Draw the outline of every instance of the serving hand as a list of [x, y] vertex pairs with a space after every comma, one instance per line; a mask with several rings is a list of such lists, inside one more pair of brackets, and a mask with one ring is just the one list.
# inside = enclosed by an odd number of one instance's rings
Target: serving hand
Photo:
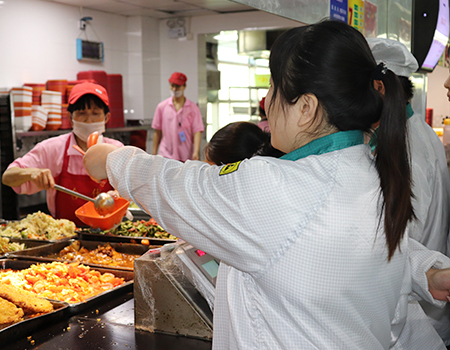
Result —
[[432, 268], [426, 273], [428, 281], [429, 290], [433, 297], [438, 300], [445, 301], [450, 301], [450, 268], [442, 269], [436, 269]]
[[110, 144], [103, 143], [91, 146], [86, 152], [85, 156], [83, 158], [83, 162], [87, 172], [94, 181], [100, 181], [107, 178], [106, 166], [108, 154], [112, 152], [118, 148], [117, 146]]

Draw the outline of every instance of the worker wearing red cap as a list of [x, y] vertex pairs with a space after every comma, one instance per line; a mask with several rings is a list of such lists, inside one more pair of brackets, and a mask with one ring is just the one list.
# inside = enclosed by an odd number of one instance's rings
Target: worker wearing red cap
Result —
[[[68, 113], [70, 113], [70, 121], [73, 128], [72, 132], [48, 139], [39, 143], [28, 153], [12, 162], [2, 176], [2, 182], [6, 185], [11, 186], [17, 194], [31, 194], [47, 189], [47, 206], [52, 217], [69, 219], [79, 225], [84, 225], [74, 214], [75, 210], [86, 203], [85, 201], [55, 190], [53, 185], [57, 184], [91, 197], [95, 197], [101, 192], [106, 192], [112, 189], [108, 182], [102, 186], [94, 181], [88, 176], [84, 167], [82, 154], [72, 146], [78, 145], [83, 151], [87, 151], [87, 140], [90, 134], [96, 131], [101, 135], [105, 130], [105, 124], [110, 118], [108, 94], [104, 87], [100, 85], [86, 82], [74, 86], [69, 97]], [[121, 142], [101, 136], [98, 142], [110, 143], [119, 146], [124, 146]]]
[[261, 120], [257, 125], [264, 131], [270, 133], [270, 129], [266, 114], [265, 109], [265, 99], [267, 98], [263, 97], [259, 104], [259, 112], [261, 119]]
[[201, 134], [204, 130], [203, 120], [197, 105], [184, 96], [187, 78], [185, 74], [178, 72], [174, 72], [169, 79], [170, 87], [172, 96], [158, 104], [153, 118], [152, 127], [154, 129], [153, 142], [153, 154], [158, 154], [165, 157], [182, 161], [190, 160], [199, 160], [199, 155], [201, 139]]

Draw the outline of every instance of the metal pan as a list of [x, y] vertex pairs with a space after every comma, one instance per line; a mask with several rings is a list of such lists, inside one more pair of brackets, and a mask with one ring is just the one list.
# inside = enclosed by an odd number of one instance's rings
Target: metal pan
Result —
[[[41, 262], [62, 261], [71, 261], [58, 257], [61, 250], [75, 242], [77, 240], [71, 240], [69, 241], [61, 242], [40, 246], [33, 248], [8, 254], [8, 257], [12, 258], [36, 260]], [[145, 253], [150, 249], [155, 249], [161, 246], [149, 246], [140, 244], [120, 243], [109, 243], [113, 249], [120, 253], [136, 255], [140, 256]], [[108, 243], [104, 241], [99, 241], [79, 240], [81, 246], [89, 250], [94, 250], [98, 248], [98, 246], [104, 246]], [[96, 264], [82, 261], [81, 263], [88, 266], [122, 270], [133, 271], [133, 267], [105, 265]]]
[[109, 234], [100, 234], [95, 231], [91, 231], [87, 229], [83, 230], [77, 230], [79, 239], [84, 240], [106, 241], [111, 242], [121, 243], [125, 243], [142, 244], [142, 241], [148, 241], [150, 245], [157, 245], [161, 246], [165, 244], [172, 243], [176, 242], [176, 240], [164, 239], [148, 237], [128, 236], [124, 236]]
[[66, 237], [56, 240], [40, 239], [22, 238], [7, 236], [2, 235], [0, 234], [1, 237], [5, 237], [11, 239], [15, 239], [23, 241], [24, 243], [29, 242], [43, 242], [47, 244], [49, 243], [53, 243], [65, 241], [73, 239], [75, 239], [79, 236], [76, 234], [73, 236]]
[[[52, 244], [46, 241], [34, 241], [26, 240], [18, 238], [9, 238], [9, 242], [16, 242], [21, 244], [24, 243], [25, 245], [25, 249], [19, 252], [37, 247], [40, 247], [45, 245], [49, 245]], [[2, 255], [3, 254], [0, 254], [0, 258], [7, 258], [10, 254], [15, 253], [20, 251], [15, 251], [16, 252], [7, 252]]]
[[[34, 242], [46, 242], [51, 243], [69, 240], [72, 239], [77, 238], [77, 233], [75, 232], [74, 236], [63, 237], [58, 239], [54, 239], [52, 240], [48, 239], [44, 236], [41, 238], [28, 238], [13, 236], [9, 236], [5, 235], [1, 230], [0, 232], [0, 236], [2, 237], [6, 237], [12, 239], [20, 239], [25, 241]], [[17, 222], [21, 220], [13, 220], [7, 221], [3, 219], [0, 219], [0, 225], [6, 225], [11, 222]]]
[[[68, 303], [68, 307], [67, 309], [70, 316], [83, 312], [92, 307], [100, 303], [104, 303], [111, 299], [123, 294], [133, 291], [134, 276], [133, 272], [127, 271], [107, 269], [105, 268], [93, 268], [91, 269], [97, 271], [102, 274], [106, 273], [110, 273], [119, 278], [123, 278], [125, 282], [119, 286], [101, 293], [78, 303]], [[20, 270], [28, 268], [34, 264], [39, 264], [39, 262], [28, 260], [5, 259], [0, 261], [0, 270], [5, 269]]]
[[53, 306], [54, 311], [34, 317], [25, 316], [23, 321], [18, 322], [11, 325], [4, 326], [0, 325], [0, 342], [3, 348], [7, 343], [29, 336], [33, 332], [41, 328], [46, 327], [50, 324], [55, 323], [68, 317], [69, 306], [67, 303], [58, 301], [50, 300]]

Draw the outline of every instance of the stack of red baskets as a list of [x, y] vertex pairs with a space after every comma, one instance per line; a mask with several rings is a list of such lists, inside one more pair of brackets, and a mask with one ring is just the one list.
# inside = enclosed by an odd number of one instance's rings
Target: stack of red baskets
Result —
[[42, 91], [46, 90], [46, 85], [44, 84], [37, 84], [31, 83], [27, 83], [23, 85], [26, 86], [32, 87], [32, 105], [41, 105], [41, 97]]
[[93, 80], [98, 84], [102, 86], [106, 89], [108, 89], [108, 82], [107, 73], [104, 71], [94, 71], [90, 70], [92, 71], [82, 71], [77, 74], [77, 79], [80, 80]]
[[107, 128], [111, 128], [124, 127], [125, 123], [124, 119], [123, 104], [123, 91], [122, 74], [108, 74], [104, 71], [82, 71], [77, 74], [77, 80], [94, 81], [98, 84], [103, 86], [107, 90], [109, 99], [111, 116], [110, 120], [106, 125]]
[[46, 82], [46, 86], [48, 91], [52, 91], [61, 92], [61, 97], [62, 99], [61, 103], [63, 104], [67, 103], [66, 96], [66, 91], [68, 83], [68, 81], [66, 80], [49, 80]]
[[108, 85], [107, 89], [109, 97], [111, 117], [109, 121], [106, 125], [107, 128], [125, 127], [124, 116], [123, 95], [122, 74], [108, 74]]

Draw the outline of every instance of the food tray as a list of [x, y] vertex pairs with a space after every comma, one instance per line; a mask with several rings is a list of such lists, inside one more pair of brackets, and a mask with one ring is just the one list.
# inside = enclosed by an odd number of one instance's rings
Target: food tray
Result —
[[52, 323], [55, 323], [67, 317], [69, 305], [67, 303], [53, 300], [48, 300], [53, 304], [54, 311], [31, 318], [27, 316], [24, 316], [24, 320], [10, 325], [0, 325], [0, 343], [3, 347], [9, 342], [22, 338], [26, 338], [28, 336], [34, 331], [47, 326]]
[[[9, 236], [5, 235], [1, 230], [0, 232], [0, 236], [2, 237], [6, 237], [11, 239], [13, 238], [17, 239], [21, 239], [30, 241], [34, 241], [41, 242], [41, 241], [53, 243], [54, 242], [58, 242], [76, 238], [76, 230], [73, 236], [61, 237], [63, 238], [55, 239], [48, 239], [44, 237], [40, 238], [29, 238], [13, 236]], [[25, 219], [24, 217], [23, 219], [19, 220], [8, 220], [0, 219], [0, 225], [6, 225], [10, 223], [19, 222]]]
[[31, 242], [44, 242], [45, 244], [66, 241], [77, 238], [77, 234], [73, 235], [75, 236], [70, 236], [55, 240], [42, 239], [26, 238], [22, 238], [6, 236], [0, 234], [1, 237], [5, 237], [10, 239], [11, 240], [19, 240], [24, 243]]
[[[59, 254], [60, 251], [66, 247], [72, 244], [75, 240], [68, 241], [44, 245], [29, 249], [8, 254], [9, 257], [13, 258], [35, 260], [40, 262], [63, 261], [70, 261], [63, 259], [49, 256], [53, 254]], [[140, 244], [120, 243], [109, 243], [117, 252], [136, 255], [141, 255], [145, 253], [150, 249], [157, 248], [161, 246], [149, 246]], [[104, 241], [99, 241], [79, 240], [81, 246], [89, 250], [97, 249], [99, 245], [103, 246], [108, 243]], [[85, 262], [82, 262], [82, 264], [93, 267], [98, 267], [121, 270], [133, 271], [133, 268], [116, 266], [103, 265]]]
[[[83, 312], [92, 307], [100, 303], [104, 303], [113, 298], [119, 296], [117, 295], [125, 294], [133, 290], [134, 275], [133, 272], [120, 270], [115, 270], [103, 268], [91, 268], [101, 273], [112, 273], [115, 277], [124, 278], [125, 283], [119, 286], [101, 293], [95, 296], [78, 303], [68, 303], [68, 307], [67, 309], [70, 316]], [[20, 270], [28, 268], [34, 264], [38, 264], [39, 262], [28, 260], [5, 259], [0, 261], [0, 270], [5, 269]]]
[[[26, 247], [25, 251], [26, 250], [31, 249], [36, 247], [40, 247], [46, 245], [50, 245], [52, 244], [47, 241], [38, 240], [34, 240], [15, 238], [9, 238], [9, 242], [13, 243], [11, 242], [24, 243]], [[0, 258], [5, 258], [11, 255], [11, 254], [19, 252], [20, 251], [16, 251], [14, 252], [7, 252], [2, 255], [3, 254], [0, 254]], [[20, 252], [24, 251], [25, 250], [21, 250]]]
[[94, 230], [93, 231], [86, 229], [83, 230], [78, 230], [77, 232], [80, 240], [86, 240], [105, 241], [110, 242], [125, 243], [142, 244], [143, 240], [150, 245], [158, 245], [160, 246], [169, 243], [173, 243], [177, 240], [164, 239], [148, 237], [124, 236], [109, 234], [101, 234]]

